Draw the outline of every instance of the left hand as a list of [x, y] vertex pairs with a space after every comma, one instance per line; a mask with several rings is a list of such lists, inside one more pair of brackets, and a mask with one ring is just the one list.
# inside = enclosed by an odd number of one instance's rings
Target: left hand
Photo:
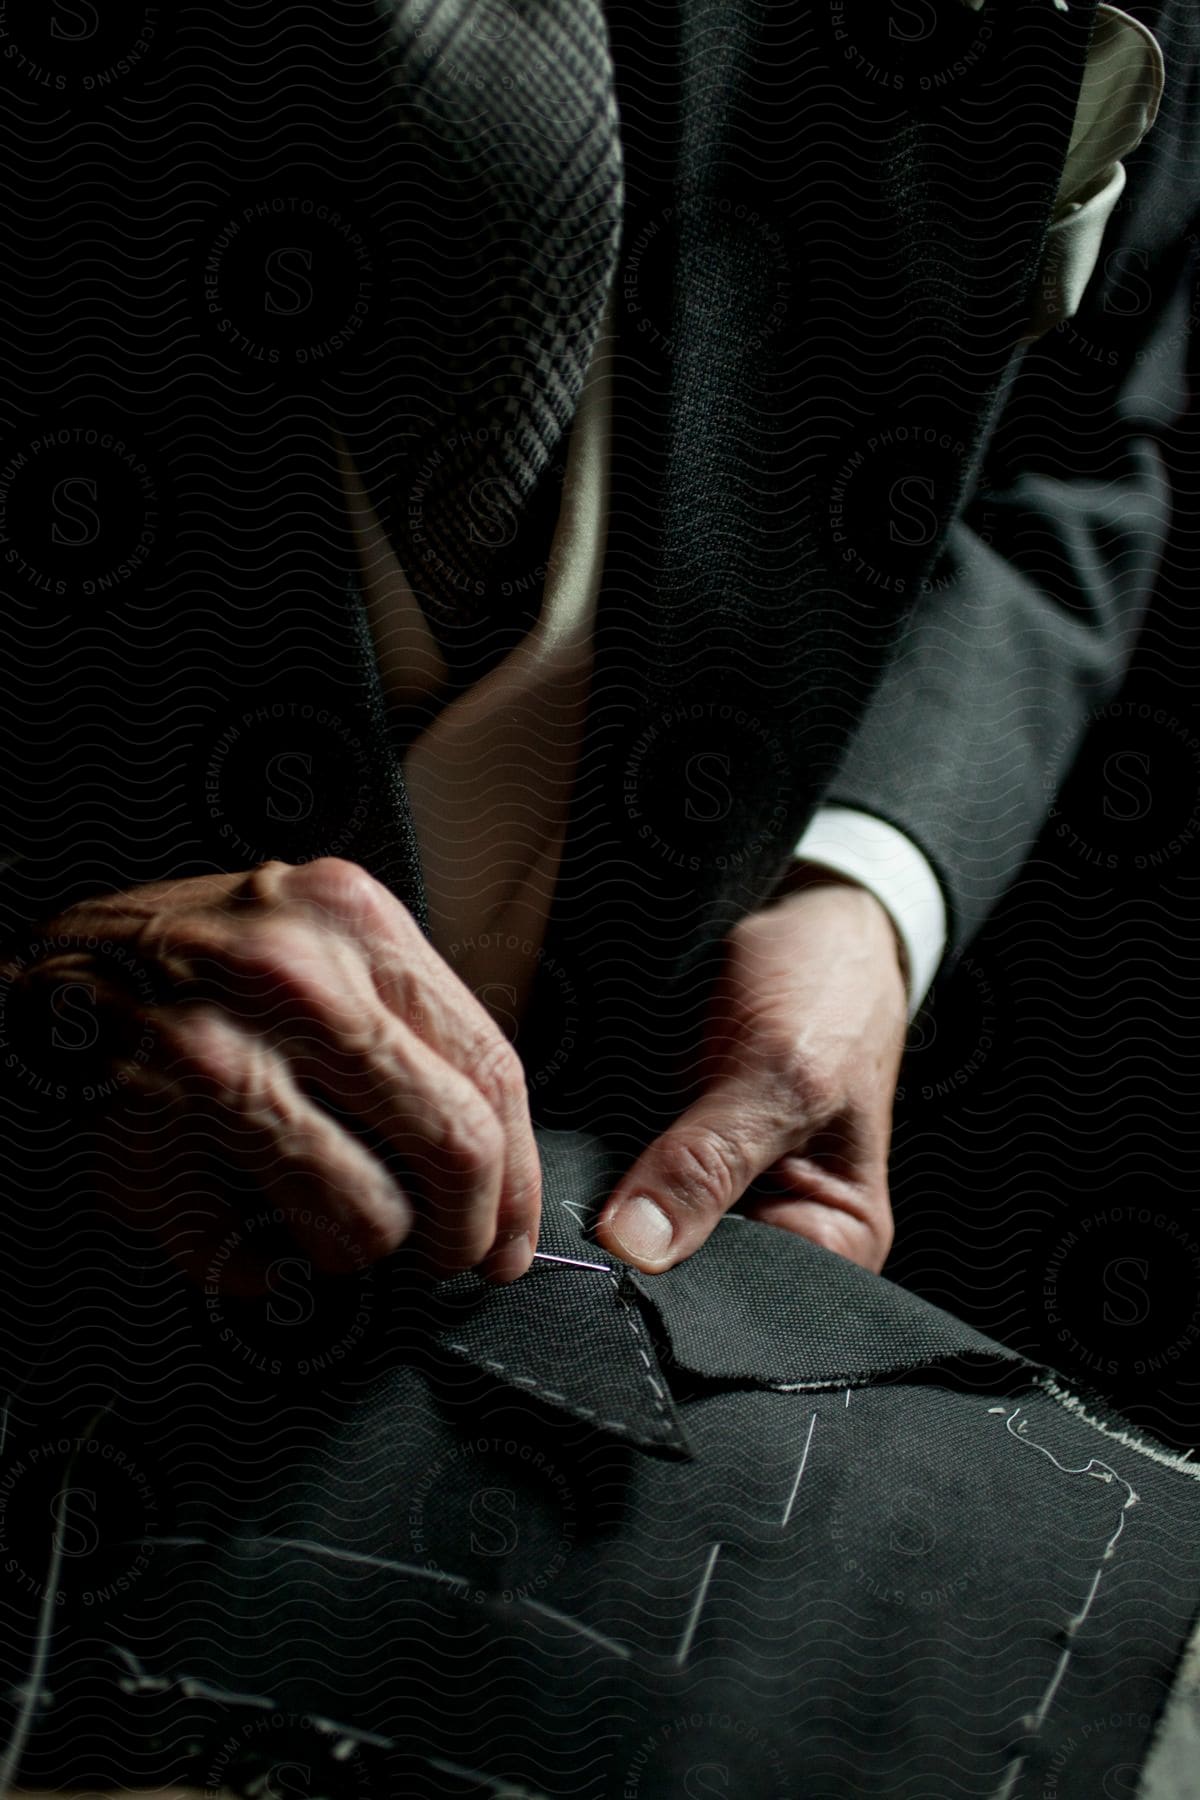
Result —
[[606, 1204], [595, 1234], [604, 1248], [647, 1273], [660, 1273], [696, 1251], [734, 1204], [754, 1219], [794, 1232], [878, 1273], [894, 1238], [887, 1169], [893, 1103], [907, 1023], [907, 995], [896, 934], [886, 910], [870, 892], [838, 877], [813, 874], [773, 903], [743, 919], [726, 939], [726, 960], [713, 991], [704, 1035], [701, 1097], [635, 1161]]

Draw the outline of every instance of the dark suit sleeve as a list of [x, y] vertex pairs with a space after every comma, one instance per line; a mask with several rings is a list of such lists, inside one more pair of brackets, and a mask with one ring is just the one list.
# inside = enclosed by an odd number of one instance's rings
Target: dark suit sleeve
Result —
[[962, 949], [1021, 867], [1094, 714], [1118, 689], [1150, 602], [1171, 521], [1170, 452], [1172, 429], [1184, 405], [1200, 192], [1200, 34], [1196, 17], [1174, 5], [1134, 8], [1160, 37], [1167, 65], [1167, 86], [1157, 125], [1127, 163], [1128, 181], [1079, 312], [1028, 349], [1012, 375], [976, 485], [825, 799], [880, 815], [920, 846], [940, 877], [947, 900], [949, 948]]

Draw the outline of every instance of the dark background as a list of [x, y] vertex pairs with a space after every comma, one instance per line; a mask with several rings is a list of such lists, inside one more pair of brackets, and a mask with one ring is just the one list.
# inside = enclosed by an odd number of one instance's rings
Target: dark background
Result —
[[1180, 1447], [1200, 1447], [1200, 1221], [1195, 1180], [1200, 1122], [1200, 626], [1195, 599], [1200, 558], [1200, 347], [1192, 331], [1189, 409], [1163, 440], [1175, 485], [1174, 522], [1153, 605], [1121, 695], [1099, 709], [1081, 757], [1019, 880], [955, 968], [945, 971], [916, 1024], [901, 1079], [892, 1164], [897, 1236], [888, 1275], [1012, 1345], [1041, 1356], [1080, 1389], [1105, 1398], [1135, 1424]]

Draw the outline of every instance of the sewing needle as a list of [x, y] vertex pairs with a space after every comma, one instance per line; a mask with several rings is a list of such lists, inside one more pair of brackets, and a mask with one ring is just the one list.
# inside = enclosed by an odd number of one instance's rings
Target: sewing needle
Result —
[[609, 1265], [593, 1263], [540, 1251], [534, 1251], [534, 1260], [544, 1260], [584, 1269], [607, 1273], [612, 1273]]

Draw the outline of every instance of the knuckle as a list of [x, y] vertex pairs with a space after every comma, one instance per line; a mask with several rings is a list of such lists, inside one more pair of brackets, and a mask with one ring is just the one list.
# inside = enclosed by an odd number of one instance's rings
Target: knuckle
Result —
[[735, 1144], [726, 1134], [711, 1127], [672, 1141], [668, 1158], [667, 1178], [673, 1190], [704, 1203], [714, 1197], [722, 1208], [729, 1208], [739, 1196], [741, 1191], [740, 1173], [743, 1160]]
[[208, 961], [191, 963], [190, 976], [178, 985], [178, 998], [213, 1002], [234, 1017], [251, 1017], [285, 1027], [311, 1022], [319, 1012], [321, 947], [313, 934], [298, 923], [272, 922], [231, 934]]
[[227, 951], [229, 934], [216, 917], [199, 911], [182, 911], [177, 913], [159, 914], [139, 934], [138, 947], [148, 959], [181, 978], [197, 970], [215, 967], [223, 962]]
[[511, 1043], [501, 1035], [490, 1035], [476, 1049], [468, 1071], [475, 1086], [492, 1107], [499, 1111], [506, 1111], [525, 1094], [524, 1069], [519, 1055]]
[[758, 1039], [759, 1049], [763, 1059], [771, 1070], [786, 1081], [803, 1080], [811, 1060], [809, 1048], [802, 1033], [783, 1024], [773, 1025], [767, 1024], [760, 1028]]
[[831, 1211], [819, 1214], [807, 1220], [799, 1232], [806, 1240], [831, 1253], [853, 1262], [860, 1262], [862, 1234], [858, 1225], [836, 1212]]
[[418, 1031], [435, 1012], [425, 975], [417, 966], [407, 961], [392, 960], [387, 970], [387, 1000], [391, 1012]]
[[838, 1116], [841, 1106], [838, 1088], [832, 1080], [821, 1071], [808, 1069], [792, 1081], [789, 1091], [792, 1099], [791, 1117], [798, 1115], [814, 1129], [823, 1128]]
[[280, 859], [272, 858], [247, 871], [238, 890], [242, 898], [256, 903], [270, 905], [278, 904], [282, 887], [287, 878], [295, 872], [294, 867]]
[[363, 1208], [355, 1213], [353, 1251], [349, 1260], [356, 1264], [360, 1258], [368, 1264], [375, 1263], [392, 1253], [407, 1234], [407, 1220], [402, 1225], [378, 1212]]
[[833, 1109], [836, 1098], [832, 1082], [807, 1037], [801, 1033], [781, 1031], [768, 1037], [765, 1046], [769, 1065], [776, 1077], [780, 1090], [794, 1106], [797, 1102], [806, 1117], [823, 1117]]
[[462, 1107], [456, 1114], [447, 1135], [444, 1147], [458, 1169], [466, 1178], [474, 1182], [481, 1180], [500, 1168], [504, 1156], [505, 1140], [503, 1128], [495, 1114], [487, 1106]]
[[313, 931], [301, 920], [274, 920], [232, 936], [226, 955], [231, 968], [239, 974], [278, 984], [282, 990], [303, 988], [307, 975], [320, 962], [320, 946]]
[[294, 871], [289, 882], [290, 891], [310, 904], [340, 919], [361, 925], [371, 925], [379, 920], [384, 891], [379, 883], [360, 865], [339, 857], [330, 856], [316, 859]]
[[253, 1062], [247, 1042], [214, 1007], [198, 1006], [164, 1015], [162, 1035], [165, 1066], [169, 1075], [205, 1097], [236, 1105], [249, 1101], [255, 1089]]
[[405, 1034], [398, 1029], [395, 1020], [378, 1008], [364, 1006], [348, 1013], [337, 1029], [336, 1045], [342, 1057], [367, 1070], [372, 1080], [382, 1079], [392, 1083], [408, 1084], [412, 1070], [412, 1060]]
[[880, 1182], [875, 1205], [874, 1234], [878, 1249], [878, 1259], [875, 1265], [879, 1269], [890, 1253], [895, 1239], [895, 1223], [886, 1176]]
[[542, 1179], [536, 1154], [527, 1162], [519, 1155], [514, 1159], [508, 1171], [509, 1177], [501, 1202], [499, 1222], [508, 1230], [529, 1232], [535, 1240], [539, 1229], [542, 1206]]

